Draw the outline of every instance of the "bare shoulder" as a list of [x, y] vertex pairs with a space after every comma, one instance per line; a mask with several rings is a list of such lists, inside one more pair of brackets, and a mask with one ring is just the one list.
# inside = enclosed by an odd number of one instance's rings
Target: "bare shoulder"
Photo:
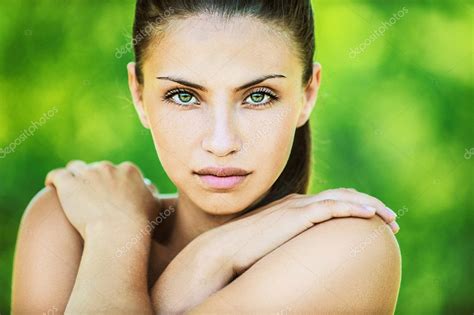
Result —
[[369, 219], [351, 217], [333, 219], [319, 224], [302, 233], [284, 245], [283, 250], [290, 254], [305, 260], [310, 263], [321, 259], [321, 254], [325, 253], [327, 263], [338, 262], [337, 270], [342, 271], [348, 267], [353, 274], [356, 269], [382, 277], [390, 276], [384, 273], [388, 272], [393, 279], [394, 283], [399, 281], [401, 262], [401, 254], [397, 240], [390, 228], [381, 218], [375, 216]]
[[397, 240], [391, 230], [381, 218], [377, 216], [369, 219], [357, 218], [352, 217], [332, 219], [317, 225], [307, 230], [283, 245], [275, 251], [273, 257], [267, 257], [266, 265], [278, 264], [279, 260], [289, 260], [293, 262], [291, 270], [296, 273], [304, 269], [303, 273], [313, 280], [313, 284], [295, 307], [309, 310], [387, 314], [392, 314], [395, 308], [401, 279], [401, 255]]
[[23, 215], [18, 233], [14, 261], [12, 299], [12, 310], [19, 313], [38, 312], [48, 312], [52, 306], [56, 307], [51, 311], [63, 311], [73, 286], [82, 251], [82, 239], [75, 229], [69, 222], [63, 211], [54, 189], [46, 187], [36, 194], [28, 205]]
[[60, 235], [67, 236], [73, 236], [82, 243], [80, 236], [72, 225], [71, 225], [64, 212], [61, 205], [56, 192], [54, 188], [48, 186], [45, 187], [36, 194], [29, 203], [22, 216], [20, 227], [20, 232], [26, 233], [29, 235], [34, 235], [40, 233], [42, 237], [49, 237], [62, 233], [66, 233]]
[[57, 215], [65, 217], [63, 212], [58, 198], [54, 188], [47, 186], [40, 190], [32, 199], [29, 203], [23, 214], [22, 219], [22, 224], [30, 223], [30, 221], [35, 221], [31, 223], [39, 223], [35, 220], [42, 220], [46, 218], [50, 215]]
[[400, 284], [401, 270], [401, 256], [397, 241], [390, 228], [378, 217], [367, 219], [353, 217], [332, 219], [316, 225], [294, 237], [262, 258], [225, 288], [212, 296], [209, 300], [215, 309], [226, 311], [251, 312], [282, 312], [288, 314], [309, 313], [394, 314]]
[[[337, 254], [335, 257], [341, 257], [350, 258], [353, 263], [355, 258], [364, 259], [376, 257], [382, 259], [372, 263], [372, 265], [387, 261], [393, 267], [399, 267], [401, 263], [401, 258], [400, 249], [396, 237], [386, 223], [379, 216], [375, 216], [369, 219], [351, 217], [345, 218], [335, 218], [316, 225], [302, 233], [284, 245], [285, 249], [298, 252], [305, 248], [309, 259], [311, 258], [311, 254], [316, 254], [322, 251]], [[319, 241], [315, 245], [315, 240]]]
[[401, 255], [399, 246], [395, 236], [386, 223], [378, 215], [369, 219], [357, 218], [353, 217], [332, 219], [312, 227], [278, 248], [264, 263], [268, 265], [277, 264], [281, 260], [292, 260], [293, 272], [302, 272], [315, 282], [300, 300], [299, 305], [295, 305], [295, 309], [301, 308], [307, 310], [387, 314], [393, 314], [396, 305], [401, 279]]

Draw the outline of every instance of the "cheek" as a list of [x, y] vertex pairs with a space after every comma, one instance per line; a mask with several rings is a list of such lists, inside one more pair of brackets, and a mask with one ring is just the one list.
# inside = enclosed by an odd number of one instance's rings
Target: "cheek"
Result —
[[256, 168], [265, 179], [271, 178], [275, 180], [283, 170], [289, 157], [293, 142], [295, 130], [295, 112], [287, 109], [292, 107], [286, 106], [280, 111], [274, 113], [266, 119], [261, 121], [257, 124], [253, 124], [253, 128], [249, 129], [247, 138], [244, 144], [245, 155], [251, 157]]
[[191, 147], [196, 138], [197, 132], [196, 132], [199, 127], [198, 123], [199, 119], [188, 112], [175, 109], [170, 105], [161, 104], [155, 108], [148, 111], [151, 131], [154, 139], [155, 145], [159, 148], [180, 156], [186, 153], [186, 149]]
[[191, 119], [190, 115], [183, 115], [182, 112], [170, 109], [163, 105], [164, 109], [152, 110], [148, 112], [149, 114], [150, 127], [155, 148], [159, 159], [166, 173], [174, 184], [176, 184], [190, 179], [185, 176], [188, 176], [191, 171], [189, 162], [192, 157], [192, 150], [195, 146], [197, 132], [199, 127], [195, 120]]

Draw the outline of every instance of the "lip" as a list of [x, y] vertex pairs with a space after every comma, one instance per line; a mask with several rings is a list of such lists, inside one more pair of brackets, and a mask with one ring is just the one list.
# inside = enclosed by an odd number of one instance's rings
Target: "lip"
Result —
[[249, 174], [250, 172], [240, 168], [228, 167], [224, 168], [214, 167], [207, 167], [194, 172], [199, 175], [211, 175], [220, 177], [227, 176], [244, 176]]
[[204, 185], [214, 189], [230, 189], [235, 187], [242, 183], [248, 176], [251, 172], [247, 171], [243, 169], [230, 167], [226, 168], [211, 167], [207, 167], [194, 172], [199, 178]]

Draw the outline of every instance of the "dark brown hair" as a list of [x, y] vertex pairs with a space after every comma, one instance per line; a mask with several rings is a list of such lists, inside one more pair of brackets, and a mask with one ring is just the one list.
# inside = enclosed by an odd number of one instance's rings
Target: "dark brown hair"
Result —
[[[313, 67], [313, 57], [315, 50], [315, 43], [313, 14], [310, 0], [137, 0], [133, 30], [133, 38], [132, 42], [135, 54], [137, 80], [140, 84], [144, 84], [142, 69], [143, 61], [146, 57], [146, 50], [151, 40], [160, 35], [161, 31], [165, 30], [168, 21], [174, 18], [183, 18], [202, 13], [215, 14], [228, 18], [235, 16], [249, 15], [265, 22], [269, 22], [279, 29], [287, 32], [293, 40], [298, 50], [300, 59], [304, 66], [302, 81], [304, 86], [308, 83], [312, 75]], [[308, 120], [305, 124], [296, 129], [294, 140], [289, 159], [282, 173], [272, 186], [268, 194], [258, 202], [245, 210], [250, 211], [292, 193], [306, 194], [309, 185], [311, 170], [311, 134]]]

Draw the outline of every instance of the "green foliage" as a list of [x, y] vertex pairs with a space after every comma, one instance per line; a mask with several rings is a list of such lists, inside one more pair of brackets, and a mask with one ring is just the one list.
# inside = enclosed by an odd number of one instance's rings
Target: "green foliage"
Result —
[[[314, 169], [312, 177], [312, 192], [335, 187], [352, 187], [378, 197], [399, 214], [400, 231], [397, 235], [403, 258], [402, 284], [396, 314], [451, 314], [472, 313], [474, 306], [472, 298], [472, 228], [474, 158], [473, 125], [472, 101], [473, 97], [473, 4], [468, 1], [325, 1], [315, 1], [317, 45], [316, 59], [323, 66], [323, 81], [316, 109], [312, 116]], [[150, 135], [143, 131], [130, 101], [125, 66], [133, 58], [131, 50], [119, 55], [116, 50], [130, 42], [134, 1], [23, 1], [0, 3], [0, 149], [17, 140], [15, 151], [0, 158], [0, 311], [7, 311], [9, 307], [12, 266], [16, 236], [22, 213], [34, 194], [41, 189], [46, 173], [72, 159], [121, 161], [130, 160], [136, 162], [163, 193], [174, 192], [174, 187], [167, 177], [157, 158]], [[55, 112], [33, 135], [21, 138], [21, 134], [50, 110]], [[401, 10], [405, 13], [382, 32], [380, 28]]]

